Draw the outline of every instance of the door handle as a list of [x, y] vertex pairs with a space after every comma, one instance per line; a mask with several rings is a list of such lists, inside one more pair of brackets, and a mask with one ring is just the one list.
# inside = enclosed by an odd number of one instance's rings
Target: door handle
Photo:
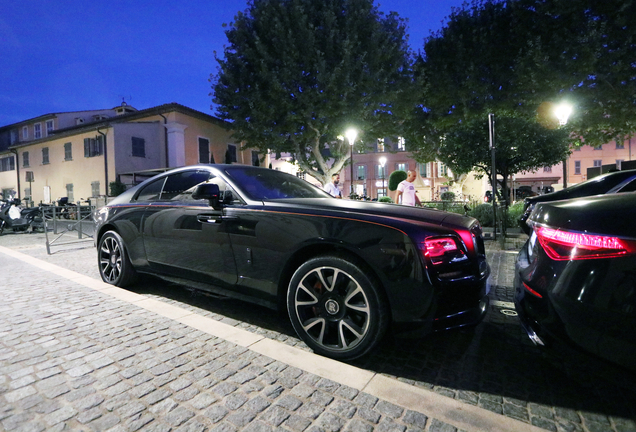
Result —
[[220, 223], [224, 221], [233, 220], [237, 220], [238, 218], [239, 217], [235, 216], [211, 215], [209, 214], [201, 214], [197, 215], [197, 220], [202, 223], [207, 223], [216, 224]]

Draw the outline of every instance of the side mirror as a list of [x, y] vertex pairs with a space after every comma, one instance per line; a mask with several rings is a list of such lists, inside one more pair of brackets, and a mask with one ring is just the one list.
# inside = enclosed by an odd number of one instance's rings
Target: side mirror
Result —
[[207, 183], [203, 183], [198, 185], [195, 189], [192, 194], [192, 198], [196, 200], [202, 199], [206, 199], [210, 202], [208, 204], [216, 210], [220, 210], [222, 207], [220, 204], [220, 192], [218, 184]]

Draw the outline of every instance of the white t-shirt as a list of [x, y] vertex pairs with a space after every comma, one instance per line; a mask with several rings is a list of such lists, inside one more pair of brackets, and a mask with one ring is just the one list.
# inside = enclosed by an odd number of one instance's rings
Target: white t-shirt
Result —
[[415, 206], [415, 189], [414, 185], [406, 180], [400, 182], [397, 188], [398, 191], [402, 192], [402, 204], [411, 206]]
[[342, 196], [341, 192], [338, 188], [333, 182], [329, 182], [324, 186], [324, 190], [330, 194], [335, 197], [340, 197]]

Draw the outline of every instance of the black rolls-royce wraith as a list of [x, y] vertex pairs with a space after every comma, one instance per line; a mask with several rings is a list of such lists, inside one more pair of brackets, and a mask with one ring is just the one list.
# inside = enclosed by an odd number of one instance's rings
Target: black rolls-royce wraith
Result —
[[181, 168], [158, 175], [126, 191], [96, 213], [97, 226], [96, 239], [100, 274], [105, 282], [122, 287], [132, 284], [138, 273], [147, 273], [182, 282], [192, 287], [258, 303], [272, 308], [285, 307], [297, 333], [314, 351], [333, 358], [348, 360], [364, 355], [379, 342], [391, 322], [398, 328], [416, 328], [423, 332], [478, 324], [487, 308], [487, 281], [489, 273], [480, 226], [476, 219], [442, 211], [389, 204], [335, 199], [320, 189], [297, 177], [270, 169], [236, 165], [198, 165]]

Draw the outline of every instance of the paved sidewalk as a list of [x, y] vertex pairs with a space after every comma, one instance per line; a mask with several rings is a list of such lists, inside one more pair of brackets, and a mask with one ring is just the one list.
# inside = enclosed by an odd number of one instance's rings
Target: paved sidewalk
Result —
[[[559, 407], [558, 402], [538, 403], [507, 395], [513, 383], [500, 387], [472, 389], [461, 375], [459, 381], [440, 374], [433, 380], [428, 368], [412, 370], [411, 356], [426, 357], [429, 363], [446, 361], [448, 354], [432, 351], [422, 356], [421, 350], [451, 339], [461, 344], [466, 335], [436, 335], [416, 348], [408, 344], [383, 347], [371, 358], [351, 366], [315, 356], [295, 337], [283, 318], [240, 302], [203, 298], [171, 286], [158, 286], [156, 281], [133, 292], [113, 288], [98, 281], [93, 248], [47, 255], [35, 236], [3, 236], [0, 246], [9, 246], [11, 250], [0, 250], [0, 270], [4, 274], [27, 275], [16, 278], [30, 283], [17, 289], [3, 281], [0, 290], [5, 299], [0, 309], [0, 422], [6, 430], [247, 430], [416, 431], [540, 430], [532, 424], [547, 430], [616, 431], [636, 430], [636, 424], [617, 409], [601, 413], [591, 412], [584, 403], [581, 409]], [[509, 333], [515, 317], [499, 312], [509, 310], [511, 266], [521, 240], [510, 243], [510, 252], [489, 245], [489, 258], [493, 267], [493, 311], [461, 357], [483, 369], [482, 358], [494, 362], [491, 371], [483, 370], [483, 377], [496, 382], [492, 374], [511, 358], [496, 360], [481, 351], [489, 347], [479, 339], [495, 326]], [[519, 337], [521, 351], [531, 353], [529, 342], [522, 339], [517, 328], [513, 339]], [[634, 395], [613, 387], [620, 399]], [[564, 394], [563, 388], [554, 390], [554, 398]], [[519, 376], [517, 384], [526, 385], [525, 376]]]

